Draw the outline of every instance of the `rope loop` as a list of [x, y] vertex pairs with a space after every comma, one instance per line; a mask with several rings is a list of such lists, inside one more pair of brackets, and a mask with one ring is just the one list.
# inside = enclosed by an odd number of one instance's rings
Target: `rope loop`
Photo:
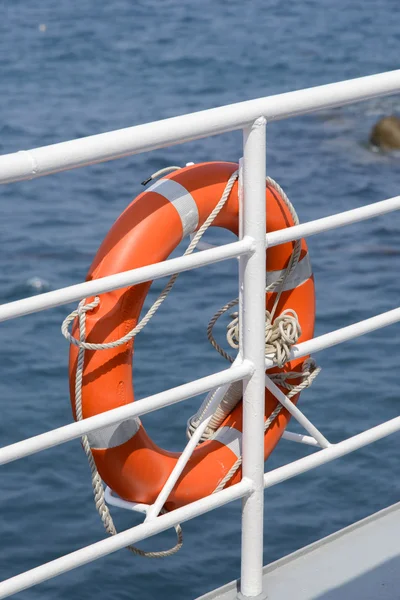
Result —
[[64, 320], [61, 327], [61, 331], [64, 337], [72, 344], [80, 348], [86, 348], [86, 343], [82, 341], [77, 339], [69, 332], [69, 328], [72, 322], [78, 317], [80, 322], [83, 315], [92, 310], [98, 306], [100, 302], [100, 299], [97, 295], [92, 303], [85, 304], [85, 300], [81, 301], [76, 309], [69, 314]]
[[[265, 289], [265, 294], [272, 293], [277, 294], [271, 311], [266, 310], [265, 339], [265, 354], [272, 357], [277, 367], [282, 368], [290, 359], [292, 346], [296, 344], [301, 334], [301, 328], [296, 311], [288, 308], [275, 318], [275, 315], [285, 283], [299, 262], [301, 250], [301, 240], [295, 240], [293, 251], [286, 268], [279, 279], [268, 285]], [[283, 373], [269, 374], [270, 379], [279, 386], [287, 390], [287, 398], [290, 399], [311, 385], [321, 370], [311, 357], [303, 363], [301, 372], [293, 371]], [[219, 345], [213, 334], [213, 329], [218, 319], [240, 301], [236, 298], [227, 303], [214, 314], [207, 327], [207, 335], [211, 344], [219, 353], [223, 357], [232, 364], [235, 359]], [[227, 327], [227, 341], [230, 347], [239, 350], [239, 313], [234, 311], [231, 315], [231, 321]], [[266, 177], [267, 184], [277, 191], [285, 203], [293, 219], [294, 225], [298, 225], [299, 221], [296, 211], [283, 189], [272, 178]], [[243, 458], [240, 456], [230, 470], [212, 493], [222, 490], [239, 469]], [[265, 421], [264, 426], [264, 432], [268, 429], [282, 410], [282, 406], [279, 402], [275, 409]], [[189, 436], [200, 423], [201, 419], [192, 419], [188, 421]], [[296, 384], [289, 382], [300, 379], [300, 383]]]

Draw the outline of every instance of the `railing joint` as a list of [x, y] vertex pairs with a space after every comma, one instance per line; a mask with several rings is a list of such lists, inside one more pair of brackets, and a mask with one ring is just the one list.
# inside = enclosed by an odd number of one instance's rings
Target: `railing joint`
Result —
[[253, 236], [246, 235], [242, 238], [242, 241], [247, 248], [247, 250], [246, 254], [250, 254], [250, 255], [254, 254], [257, 248], [257, 244], [255, 238], [251, 237]]
[[241, 481], [244, 486], [247, 486], [248, 490], [247, 494], [244, 496], [247, 497], [251, 495], [256, 491], [256, 487], [253, 480], [248, 477], [244, 476], [245, 477], [242, 477]]
[[254, 374], [255, 370], [255, 366], [253, 362], [249, 359], [245, 359], [240, 363], [238, 363], [244, 367], [249, 369], [249, 371], [247, 377], [251, 377]]

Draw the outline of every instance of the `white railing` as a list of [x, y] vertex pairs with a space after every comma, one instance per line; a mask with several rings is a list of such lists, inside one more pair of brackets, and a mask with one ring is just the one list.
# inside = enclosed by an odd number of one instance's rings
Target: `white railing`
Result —
[[[265, 235], [265, 121], [290, 117], [400, 91], [400, 70], [368, 77], [250, 101], [72, 141], [0, 157], [0, 184], [32, 178], [242, 128], [244, 135], [241, 181], [243, 200], [241, 204], [242, 235], [239, 241], [184, 257], [64, 288], [0, 306], [0, 322], [99, 294], [239, 256], [241, 344], [239, 359], [228, 369], [93, 417], [58, 428], [0, 449], [0, 464], [4, 464], [76, 438], [110, 424], [147, 413], [237, 380], [244, 380], [243, 478], [241, 482], [217, 493], [161, 516], [153, 505], [144, 523], [0, 583], [1, 599], [120, 549], [239, 498], [245, 498], [242, 510], [242, 549], [241, 594], [245, 599], [262, 595], [263, 493], [264, 489], [337, 458], [400, 430], [400, 416], [339, 443], [332, 445], [298, 408], [293, 406], [264, 373], [272, 364], [264, 355], [264, 312], [265, 248], [400, 209], [400, 196]], [[306, 430], [308, 435], [285, 432], [286, 439], [323, 448], [313, 454], [264, 474], [263, 439], [264, 385], [271, 390]], [[318, 337], [293, 347], [292, 358], [304, 356], [400, 321], [400, 307], [390, 311]], [[183, 463], [187, 460], [194, 445], [186, 447]]]

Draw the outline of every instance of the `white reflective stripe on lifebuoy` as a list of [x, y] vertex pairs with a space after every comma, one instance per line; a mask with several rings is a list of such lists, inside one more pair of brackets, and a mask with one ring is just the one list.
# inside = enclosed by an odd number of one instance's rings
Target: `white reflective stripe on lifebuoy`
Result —
[[[308, 252], [301, 261], [300, 260], [295, 268], [286, 280], [282, 291], [288, 291], [297, 288], [310, 278], [312, 274], [312, 268]], [[285, 270], [281, 270], [277, 271], [270, 271], [266, 273], [266, 286], [268, 286], [275, 282], [284, 274]]]
[[153, 184], [147, 191], [155, 192], [161, 195], [172, 203], [177, 211], [181, 219], [183, 232], [182, 237], [183, 238], [195, 231], [198, 225], [199, 218], [199, 214], [196, 202], [190, 193], [180, 184], [174, 180], [166, 179], [160, 179]]
[[217, 441], [226, 446], [239, 458], [242, 454], [242, 432], [234, 428], [228, 427], [223, 427], [219, 429], [211, 439]]
[[95, 449], [112, 448], [122, 445], [131, 439], [138, 431], [141, 425], [140, 419], [136, 417], [137, 418], [132, 418], [120, 423], [110, 425], [96, 431], [88, 433], [87, 435], [91, 448]]

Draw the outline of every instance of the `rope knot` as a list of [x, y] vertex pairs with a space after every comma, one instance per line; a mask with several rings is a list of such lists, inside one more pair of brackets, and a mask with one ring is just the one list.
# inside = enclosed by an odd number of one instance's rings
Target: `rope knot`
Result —
[[297, 314], [293, 309], [286, 309], [272, 322], [272, 316], [270, 312], [266, 310], [265, 343], [265, 353], [272, 356], [278, 367], [282, 368], [287, 361], [289, 360], [292, 346], [296, 344], [301, 334], [301, 328]]
[[[291, 309], [286, 309], [277, 317], [272, 322], [273, 316], [270, 311], [266, 310], [265, 339], [265, 355], [272, 355], [272, 357], [280, 368], [289, 360], [292, 346], [296, 344], [301, 334], [301, 328], [297, 313]], [[239, 322], [238, 311], [231, 314], [232, 319], [227, 328], [227, 340], [230, 346], [235, 349], [239, 349]]]
[[77, 310], [78, 316], [82, 315], [80, 314], [85, 314], [100, 305], [100, 299], [97, 295], [92, 302], [85, 304], [85, 300], [82, 300], [79, 304]]
[[[64, 320], [61, 327], [62, 335], [72, 344], [81, 348], [85, 348], [84, 337], [81, 331], [85, 329], [85, 317], [86, 313], [92, 310], [97, 307], [100, 303], [100, 299], [97, 295], [92, 302], [85, 304], [85, 299], [81, 300], [77, 308], [68, 315]], [[69, 326], [77, 317], [79, 320], [79, 325], [80, 337], [84, 339], [77, 340], [69, 331]]]

